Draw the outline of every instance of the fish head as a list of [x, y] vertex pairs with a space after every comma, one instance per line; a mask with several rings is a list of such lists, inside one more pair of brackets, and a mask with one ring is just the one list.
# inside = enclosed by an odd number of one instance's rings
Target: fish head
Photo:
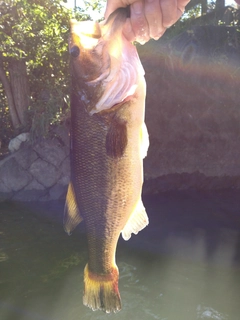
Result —
[[73, 86], [79, 97], [84, 104], [87, 111], [90, 115], [108, 109], [117, 104], [122, 102], [126, 99], [134, 94], [138, 85], [139, 77], [144, 78], [144, 72], [135, 46], [125, 38], [122, 31], [127, 18], [127, 10], [121, 7], [111, 14], [106, 22], [101, 23], [90, 21], [81, 21], [71, 20], [71, 34], [69, 42], [69, 50], [71, 58], [71, 67]]
[[102, 54], [102, 46], [98, 44], [101, 37], [101, 30], [99, 24], [95, 22], [91, 21], [83, 21], [71, 20], [71, 36], [69, 40], [69, 50], [71, 58], [72, 73], [76, 81], [80, 81], [87, 82], [91, 81], [99, 77], [101, 73], [101, 69], [102, 63], [101, 64]]

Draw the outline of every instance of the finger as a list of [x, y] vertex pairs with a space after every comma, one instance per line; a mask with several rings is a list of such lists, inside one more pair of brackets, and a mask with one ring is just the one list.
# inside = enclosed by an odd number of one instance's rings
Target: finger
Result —
[[[135, 40], [135, 34], [134, 34], [130, 20], [130, 18], [127, 18], [126, 21], [123, 26], [122, 32], [124, 36], [127, 40], [131, 42]], [[98, 23], [101, 25], [104, 25], [106, 22], [106, 20], [104, 20]]]
[[186, 5], [191, 1], [189, 0], [178, 0], [177, 3], [178, 12], [178, 16], [177, 19], [179, 19], [181, 17], [185, 10]]
[[177, 18], [175, 22], [174, 20], [174, 23], [182, 16], [185, 11], [185, 9], [186, 5], [191, 1], [189, 0], [178, 0], [177, 3]]
[[177, 0], [177, 6], [180, 11], [182, 11], [182, 14], [185, 10], [186, 5], [191, 1], [189, 0]]
[[160, 5], [159, 0], [147, 0], [145, 3], [145, 11], [144, 9], [146, 20], [147, 18], [149, 29], [149, 36], [154, 39], [156, 40], [160, 38], [160, 37], [164, 32], [166, 28], [162, 26], [162, 14]]
[[123, 34], [127, 40], [131, 42], [135, 40], [135, 35], [133, 31], [131, 23], [130, 18], [128, 18], [125, 23], [123, 27]]
[[163, 20], [162, 22], [164, 27], [169, 27], [177, 21], [178, 17], [178, 11], [177, 4], [177, 0], [160, 0], [160, 4], [162, 13]]
[[[107, 19], [111, 13], [115, 11], [117, 9], [121, 7], [124, 7], [128, 5], [127, 1], [117, 0], [113, 1], [107, 1], [106, 9], [105, 11], [104, 18]], [[125, 2], [127, 3], [124, 3]]]
[[149, 34], [149, 28], [147, 20], [144, 14], [144, 5], [143, 1], [137, 1], [132, 4], [130, 8], [131, 10], [131, 16], [130, 20], [131, 20], [132, 29], [135, 35], [135, 40], [142, 44], [146, 42], [150, 39]]

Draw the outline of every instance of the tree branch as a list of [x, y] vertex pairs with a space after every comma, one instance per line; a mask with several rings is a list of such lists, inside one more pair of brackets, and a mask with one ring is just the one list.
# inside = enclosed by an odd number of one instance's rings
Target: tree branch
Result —
[[15, 129], [20, 126], [21, 123], [20, 122], [15, 106], [14, 99], [12, 94], [11, 87], [5, 72], [2, 58], [0, 53], [0, 79], [3, 85], [7, 99], [11, 118], [13, 126]]

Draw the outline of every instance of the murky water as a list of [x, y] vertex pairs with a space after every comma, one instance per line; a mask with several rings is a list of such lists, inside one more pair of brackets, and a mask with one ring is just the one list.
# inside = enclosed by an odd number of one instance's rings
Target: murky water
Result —
[[171, 192], [147, 198], [144, 200], [150, 219], [150, 225], [127, 242], [120, 240], [118, 247], [117, 260], [120, 272], [120, 281], [119, 286], [123, 303], [122, 311], [117, 314], [107, 315], [100, 311], [94, 312], [82, 305], [83, 277], [83, 269], [87, 260], [87, 251], [84, 225], [80, 226], [71, 237], [64, 233], [61, 220], [64, 203], [52, 203], [45, 207], [36, 204], [0, 203], [0, 320], [91, 320], [96, 319], [137, 320], [141, 319], [180, 320], [240, 320], [240, 192], [232, 190], [215, 192]]

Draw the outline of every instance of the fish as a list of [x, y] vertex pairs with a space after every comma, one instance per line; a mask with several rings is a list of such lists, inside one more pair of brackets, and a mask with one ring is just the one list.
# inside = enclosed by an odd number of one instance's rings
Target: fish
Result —
[[149, 143], [148, 132], [144, 121], [145, 115], [145, 107], [146, 85], [143, 69], [135, 46], [124, 37], [122, 30], [128, 16], [127, 8], [119, 8], [109, 16], [106, 22], [81, 21], [71, 20], [71, 29], [69, 41], [71, 84], [71, 105], [70, 154], [71, 177], [67, 193], [64, 211], [64, 228], [69, 235], [83, 219], [85, 223], [88, 251], [88, 261], [84, 270], [84, 281], [83, 304], [94, 310], [102, 310], [107, 313], [118, 312], [121, 308], [121, 299], [118, 287], [119, 273], [115, 258], [117, 245], [120, 233], [125, 241], [130, 238], [132, 233], [136, 234], [149, 224], [149, 220], [141, 198], [143, 179], [143, 159], [146, 155]]

